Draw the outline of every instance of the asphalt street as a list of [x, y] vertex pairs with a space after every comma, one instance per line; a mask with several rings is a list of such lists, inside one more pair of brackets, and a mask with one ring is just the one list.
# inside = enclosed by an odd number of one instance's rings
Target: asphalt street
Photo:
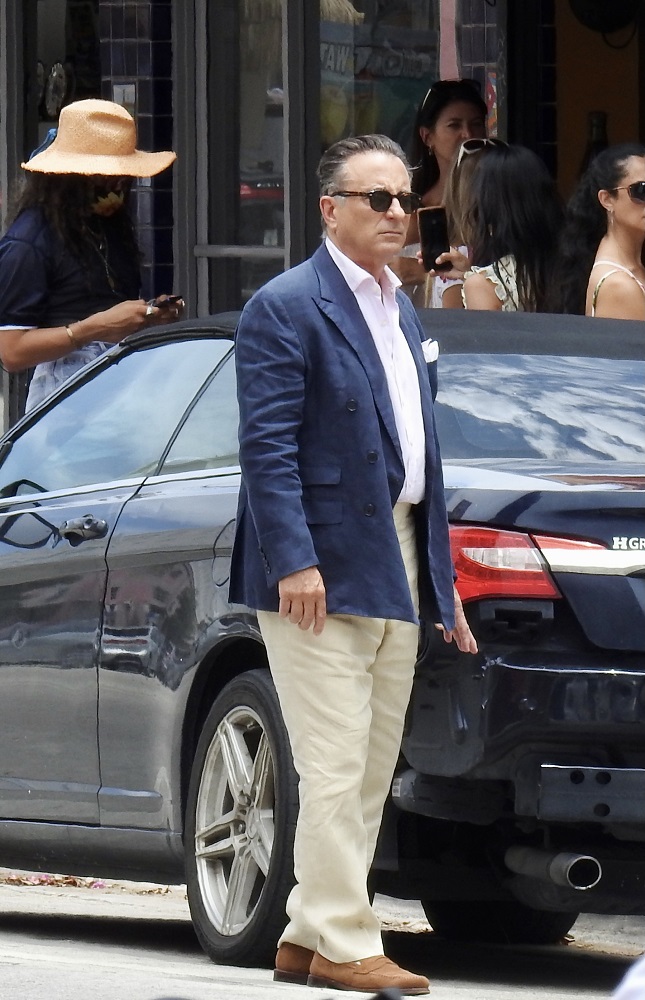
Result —
[[[202, 952], [193, 933], [183, 888], [141, 884], [52, 879], [49, 884], [29, 884], [29, 874], [0, 872], [0, 998], [26, 1000], [298, 1000], [330, 1000], [327, 992], [273, 983], [270, 969], [253, 969], [213, 965]], [[567, 945], [545, 948], [450, 945], [433, 935], [418, 904], [377, 897], [377, 907], [383, 926], [388, 955], [431, 978], [433, 1000], [508, 1000], [538, 995], [543, 1000], [606, 1000], [637, 954], [645, 950], [645, 919], [618, 917], [581, 917], [573, 929], [573, 940]]]

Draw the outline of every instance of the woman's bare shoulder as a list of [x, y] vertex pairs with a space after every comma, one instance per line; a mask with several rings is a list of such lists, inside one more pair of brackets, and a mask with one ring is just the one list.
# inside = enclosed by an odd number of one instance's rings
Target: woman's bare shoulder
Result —
[[464, 297], [466, 309], [477, 309], [498, 310], [502, 309], [502, 303], [497, 294], [495, 286], [490, 277], [481, 271], [470, 270], [464, 276]]
[[599, 263], [593, 270], [587, 292], [586, 314], [591, 315], [595, 295], [595, 316], [608, 318], [645, 319], [645, 283], [631, 273], [618, 269], [610, 263]]

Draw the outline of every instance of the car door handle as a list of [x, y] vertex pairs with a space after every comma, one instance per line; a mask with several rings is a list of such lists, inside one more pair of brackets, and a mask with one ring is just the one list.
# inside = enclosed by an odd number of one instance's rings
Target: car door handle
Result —
[[102, 538], [107, 534], [108, 526], [106, 520], [98, 519], [89, 514], [78, 518], [69, 520], [62, 523], [58, 529], [58, 533], [60, 537], [68, 539], [71, 543], [77, 543], [84, 540], [95, 538]]

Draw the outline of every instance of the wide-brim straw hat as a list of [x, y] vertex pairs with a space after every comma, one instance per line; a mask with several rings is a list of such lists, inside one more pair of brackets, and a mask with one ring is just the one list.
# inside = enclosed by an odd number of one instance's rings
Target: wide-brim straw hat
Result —
[[136, 126], [133, 118], [122, 106], [106, 100], [89, 99], [72, 102], [60, 111], [57, 134], [51, 145], [21, 165], [24, 170], [47, 173], [111, 176], [151, 177], [166, 169], [176, 158], [174, 151], [153, 152], [141, 151], [136, 148]]

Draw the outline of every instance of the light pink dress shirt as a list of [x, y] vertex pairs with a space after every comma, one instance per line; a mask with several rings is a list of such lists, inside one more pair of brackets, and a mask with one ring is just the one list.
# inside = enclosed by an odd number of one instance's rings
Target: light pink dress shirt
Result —
[[379, 281], [340, 251], [328, 236], [325, 241], [326, 247], [354, 295], [372, 336], [382, 364], [384, 368], [405, 470], [405, 481], [398, 501], [416, 504], [423, 499], [425, 491], [425, 437], [418, 374], [415, 362], [399, 321], [399, 308], [394, 294], [401, 283], [389, 267], [385, 267]]

